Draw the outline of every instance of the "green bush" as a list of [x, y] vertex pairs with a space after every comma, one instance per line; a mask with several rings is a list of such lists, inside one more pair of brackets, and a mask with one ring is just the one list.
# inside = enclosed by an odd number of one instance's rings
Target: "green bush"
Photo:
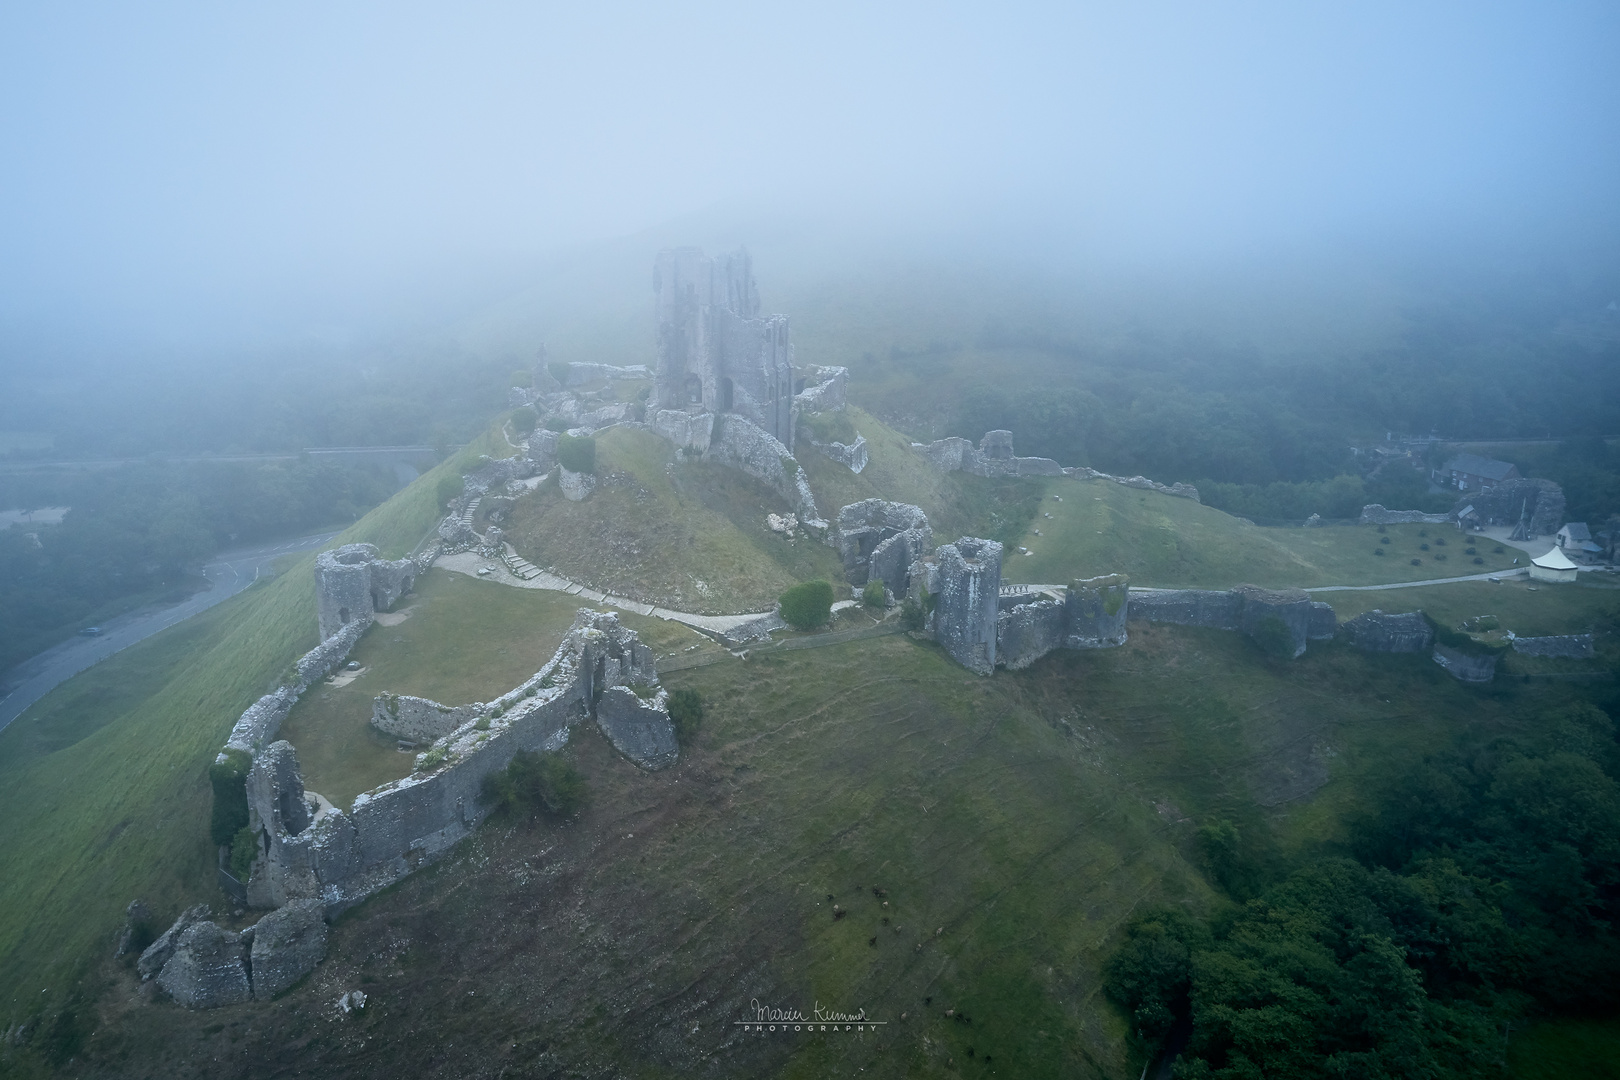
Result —
[[566, 386], [570, 371], [569, 366], [566, 362], [554, 361], [547, 364], [548, 373], [559, 383]]
[[238, 881], [246, 883], [250, 875], [252, 866], [259, 852], [257, 839], [251, 829], [244, 825], [235, 835], [231, 843], [229, 859], [229, 871]]
[[838, 410], [805, 414], [801, 416], [800, 421], [803, 430], [807, 430], [814, 440], [826, 443], [852, 444], [857, 436], [853, 423], [845, 410]]
[[546, 418], [541, 425], [547, 430], [555, 432], [560, 434], [565, 432], [569, 429], [570, 425], [564, 418], [555, 415]]
[[584, 805], [588, 794], [584, 778], [573, 764], [557, 754], [518, 751], [506, 768], [487, 775], [484, 779], [480, 797], [483, 802], [494, 806], [497, 812], [514, 817], [544, 817], [562, 819], [572, 815]]
[[1291, 658], [1294, 654], [1294, 643], [1292, 634], [1284, 622], [1279, 618], [1272, 616], [1261, 620], [1252, 634], [1252, 638], [1262, 651], [1269, 655], [1284, 658]]
[[437, 482], [436, 491], [439, 506], [442, 507], [464, 494], [465, 484], [463, 477], [459, 475], [448, 475], [443, 477]]
[[563, 435], [558, 438], [557, 454], [559, 462], [564, 468], [576, 473], [590, 473], [594, 471], [596, 448], [594, 438]]
[[512, 372], [510, 378], [510, 385], [514, 387], [528, 388], [532, 386], [533, 382], [533, 377], [532, 372], [524, 369], [519, 369]]
[[209, 776], [213, 791], [213, 801], [210, 832], [213, 845], [220, 846], [231, 844], [238, 831], [248, 825], [249, 815], [245, 786], [245, 781], [252, 762], [251, 756], [243, 751], [231, 749], [224, 752], [225, 759], [209, 766]]
[[701, 699], [695, 690], [684, 688], [672, 693], [669, 698], [668, 709], [678, 740], [682, 745], [686, 745], [696, 732], [704, 715], [704, 709]]
[[904, 628], [911, 631], [917, 631], [923, 628], [925, 621], [925, 612], [923, 606], [917, 600], [908, 597], [901, 605], [901, 623]]
[[885, 607], [887, 603], [887, 599], [885, 587], [881, 581], [870, 581], [864, 588], [861, 595], [863, 605], [874, 608]]
[[525, 407], [515, 411], [510, 419], [514, 432], [520, 435], [526, 435], [533, 431], [538, 422], [538, 418], [534, 410]]
[[783, 619], [796, 629], [807, 630], [823, 625], [828, 621], [834, 597], [833, 586], [824, 580], [813, 580], [795, 585], [783, 593], [779, 599], [780, 608]]

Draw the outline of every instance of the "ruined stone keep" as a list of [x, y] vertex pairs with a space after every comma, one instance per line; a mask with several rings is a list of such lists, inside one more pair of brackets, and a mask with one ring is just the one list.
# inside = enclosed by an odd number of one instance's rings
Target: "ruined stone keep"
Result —
[[381, 559], [378, 549], [370, 544], [347, 544], [317, 556], [315, 568], [318, 625], [321, 639], [325, 641], [352, 623], [370, 623], [378, 611], [388, 611], [412, 586], [419, 567], [410, 560], [387, 561]]
[[659, 408], [688, 411], [738, 413], [790, 448], [794, 445], [794, 370], [787, 315], [761, 316], [759, 296], [746, 250], [710, 259], [698, 248], [678, 248], [661, 251], [655, 265], [657, 347], [655, 399]]

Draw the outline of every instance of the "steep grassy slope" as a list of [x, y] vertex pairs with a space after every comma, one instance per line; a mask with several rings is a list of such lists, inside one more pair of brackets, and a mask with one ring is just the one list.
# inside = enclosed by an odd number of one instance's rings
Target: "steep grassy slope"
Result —
[[[0, 1023], [10, 1024], [60, 1004], [85, 966], [107, 949], [129, 899], [144, 897], [160, 911], [172, 911], [187, 902], [219, 901], [206, 827], [211, 802], [206, 769], [241, 710], [283, 678], [298, 655], [317, 643], [310, 555], [284, 575], [113, 657], [56, 689], [0, 735], [0, 969]], [[442, 472], [469, 467], [486, 444], [480, 441], [356, 523], [339, 541], [368, 540], [395, 556], [411, 549], [436, 519], [434, 486]]]
[[565, 500], [553, 481], [519, 502], [508, 525], [510, 542], [531, 562], [609, 592], [683, 610], [714, 614], [767, 610], [783, 590], [798, 581], [816, 577], [836, 578], [838, 563], [833, 550], [804, 536], [791, 543], [766, 528], [766, 513], [787, 514], [791, 510], [773, 490], [734, 469], [680, 460], [668, 440], [649, 432], [612, 428], [597, 437], [597, 490], [581, 503]]
[[1494, 554], [1494, 542], [1476, 548], [1484, 563], [1474, 564], [1456, 530], [1444, 526], [1392, 525], [1381, 535], [1372, 527], [1347, 526], [1312, 529], [1262, 528], [1190, 500], [1126, 487], [1106, 480], [1047, 479], [1041, 510], [1020, 542], [1032, 555], [1007, 554], [1002, 574], [1006, 581], [1060, 584], [1074, 578], [1121, 571], [1141, 586], [1223, 588], [1246, 582], [1269, 586], [1358, 585], [1450, 577], [1510, 568], [1516, 551]]
[[[445, 863], [357, 909], [334, 927], [332, 955], [311, 979], [274, 1003], [199, 1014], [140, 1003], [128, 975], [115, 975], [81, 1066], [85, 1075], [207, 1075], [227, 1061], [236, 1075], [410, 1075], [829, 1076], [1138, 1076], [1118, 1015], [1099, 994], [1100, 970], [1122, 921], [1145, 904], [1181, 903], [1201, 911], [1216, 902], [1192, 859], [1192, 827], [1215, 816], [1235, 821], [1257, 862], [1331, 847], [1387, 762], [1439, 748], [1467, 725], [1485, 733], [1511, 731], [1563, 688], [1507, 686], [1482, 694], [1456, 684], [1426, 660], [1321, 648], [1294, 663], [1267, 660], [1238, 634], [1134, 626], [1130, 645], [1110, 652], [1056, 654], [1024, 673], [971, 677], [932, 646], [892, 637], [677, 672], [667, 682], [700, 691], [710, 710], [698, 742], [669, 773], [643, 774], [613, 754], [590, 726], [580, 729], [572, 751], [591, 781], [592, 806], [564, 827], [491, 824]], [[769, 1007], [865, 1011], [888, 1025], [877, 1033], [741, 1033], [753, 1000]], [[330, 1003], [354, 987], [370, 995], [365, 1014], [345, 1019]]]

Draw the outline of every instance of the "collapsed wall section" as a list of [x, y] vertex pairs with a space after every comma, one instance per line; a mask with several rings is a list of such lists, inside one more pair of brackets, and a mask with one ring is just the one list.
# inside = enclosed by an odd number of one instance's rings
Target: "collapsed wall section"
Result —
[[[655, 769], [672, 763], [679, 754], [652, 651], [612, 614], [582, 609], [554, 657], [527, 681], [485, 706], [461, 706], [464, 722], [435, 741], [412, 775], [360, 795], [349, 812], [330, 808], [318, 814], [304, 792], [293, 747], [278, 741], [257, 757], [248, 780], [250, 826], [262, 844], [248, 884], [249, 901], [258, 907], [276, 907], [294, 899], [321, 899], [333, 914], [404, 876], [466, 836], [490, 811], [479, 800], [485, 776], [506, 766], [520, 750], [554, 750], [566, 742], [570, 727], [593, 715], [614, 746], [644, 768]], [[441, 722], [438, 704], [415, 698], [405, 711], [425, 724]]]
[[943, 471], [961, 471], [984, 477], [1034, 476], [1060, 476], [1065, 471], [1052, 459], [1033, 457], [1016, 457], [1013, 451], [1013, 437], [1011, 431], [995, 430], [985, 433], [977, 446], [963, 437], [950, 437], [927, 444], [913, 444], [931, 464]]

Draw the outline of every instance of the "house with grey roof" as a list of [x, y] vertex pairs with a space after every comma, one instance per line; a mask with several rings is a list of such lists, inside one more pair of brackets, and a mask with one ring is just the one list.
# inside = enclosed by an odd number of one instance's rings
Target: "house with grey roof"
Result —
[[1432, 476], [1435, 482], [1464, 491], [1488, 491], [1506, 480], [1518, 479], [1522, 476], [1516, 466], [1511, 463], [1465, 453], [1454, 456], [1440, 469], [1435, 471]]
[[1571, 522], [1565, 524], [1556, 534], [1555, 543], [1567, 556], [1578, 562], [1592, 562], [1601, 559], [1604, 549], [1594, 541], [1586, 524], [1579, 522]]

